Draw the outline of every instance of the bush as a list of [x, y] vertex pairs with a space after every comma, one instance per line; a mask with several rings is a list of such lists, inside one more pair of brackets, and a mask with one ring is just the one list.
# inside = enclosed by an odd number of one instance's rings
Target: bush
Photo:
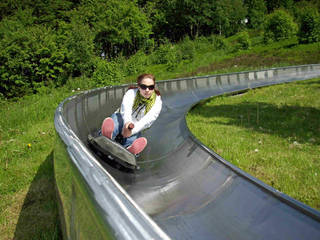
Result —
[[127, 73], [129, 75], [135, 75], [137, 74], [145, 71], [148, 61], [148, 59], [144, 52], [141, 50], [134, 55], [129, 58], [124, 65]]
[[169, 71], [173, 71], [179, 64], [181, 60], [181, 53], [179, 52], [177, 52], [176, 47], [172, 46], [171, 50], [169, 51], [165, 57], [166, 59], [166, 69]]
[[237, 33], [234, 39], [235, 44], [234, 49], [235, 51], [242, 50], [248, 50], [251, 46], [251, 41], [248, 32], [244, 32]]
[[196, 53], [199, 52], [199, 53], [206, 52], [210, 51], [212, 48], [212, 42], [210, 42], [210, 35], [209, 37], [201, 36], [193, 40], [194, 45]]
[[316, 42], [320, 41], [320, 17], [318, 12], [314, 9], [310, 8], [306, 8], [304, 12], [301, 14], [300, 18], [301, 20], [299, 28], [298, 37], [300, 43], [309, 43]]
[[51, 30], [39, 25], [29, 26], [25, 26], [21, 23], [8, 19], [1, 21], [0, 30], [1, 39], [0, 42], [0, 93], [7, 98], [17, 97], [36, 92], [45, 86], [59, 86], [64, 84], [70, 73], [70, 65], [66, 56], [67, 52], [65, 48], [57, 44], [57, 36]]
[[194, 57], [196, 53], [196, 50], [195, 45], [193, 41], [191, 41], [189, 37], [186, 37], [181, 43], [177, 45], [179, 53], [181, 57], [179, 57], [183, 60], [193, 60]]
[[94, 41], [94, 36], [88, 25], [78, 22], [74, 19], [72, 19], [71, 23], [66, 24], [65, 22], [60, 22], [59, 29], [59, 40], [61, 41], [60, 45], [65, 47], [67, 50], [67, 58], [69, 59], [71, 66], [71, 71], [73, 76], [79, 76], [82, 74], [90, 75], [92, 73], [94, 64], [94, 46], [93, 39]]
[[224, 37], [219, 35], [211, 35], [208, 39], [211, 44], [213, 45], [213, 49], [216, 50], [225, 50], [229, 48], [230, 47], [228, 43]]
[[74, 13], [78, 19], [77, 23], [81, 22], [84, 24], [90, 23], [89, 24], [94, 32], [94, 42], [96, 50], [104, 53], [107, 58], [112, 59], [122, 54], [127, 57], [131, 55], [144, 46], [151, 33], [151, 26], [145, 14], [140, 10], [135, 1], [125, 0], [120, 1], [118, 0], [96, 0], [92, 1], [81, 1], [81, 6]]
[[144, 44], [143, 48], [142, 48], [146, 54], [151, 54], [154, 50], [155, 46], [155, 42], [153, 38], [149, 38], [151, 39], [147, 39]]
[[151, 59], [152, 57], [152, 63], [155, 64], [166, 64], [168, 59], [167, 55], [169, 55], [170, 51], [173, 51], [170, 49], [174, 47], [169, 43], [166, 43], [161, 45], [152, 53]]
[[96, 63], [96, 67], [92, 77], [93, 82], [94, 80], [94, 85], [97, 87], [101, 87], [111, 85], [115, 85], [120, 83], [124, 76], [124, 74], [122, 70], [121, 64], [115, 61], [110, 61], [103, 59], [98, 59]]
[[283, 39], [287, 39], [293, 36], [297, 33], [297, 25], [293, 20], [293, 19], [286, 11], [282, 10], [276, 10], [271, 14], [267, 16], [267, 19], [265, 23], [264, 30], [265, 30], [264, 37], [265, 42], [272, 41], [278, 41]]

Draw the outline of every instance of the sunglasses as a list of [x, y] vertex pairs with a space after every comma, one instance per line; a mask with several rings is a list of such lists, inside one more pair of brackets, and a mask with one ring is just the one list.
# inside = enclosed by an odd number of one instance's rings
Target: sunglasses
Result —
[[143, 84], [139, 84], [139, 85], [142, 90], [146, 90], [148, 88], [150, 90], [154, 90], [155, 86], [156, 85], [150, 85], [148, 86]]

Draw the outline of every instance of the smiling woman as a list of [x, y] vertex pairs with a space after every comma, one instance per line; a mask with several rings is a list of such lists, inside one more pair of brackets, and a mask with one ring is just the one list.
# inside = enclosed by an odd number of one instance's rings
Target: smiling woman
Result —
[[137, 86], [130, 87], [123, 97], [120, 109], [104, 120], [101, 129], [101, 134], [113, 140], [121, 139], [119, 142], [133, 154], [137, 154], [141, 152], [147, 144], [147, 140], [143, 137], [141, 137], [141, 131], [150, 127], [160, 114], [162, 106], [161, 96], [159, 91], [155, 89], [155, 77], [151, 74], [143, 74], [137, 77]]

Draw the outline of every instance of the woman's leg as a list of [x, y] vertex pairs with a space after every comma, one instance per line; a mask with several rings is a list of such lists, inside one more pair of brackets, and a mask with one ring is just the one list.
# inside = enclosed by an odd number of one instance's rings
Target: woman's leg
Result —
[[110, 116], [112, 117], [108, 117], [103, 121], [101, 129], [98, 134], [101, 135], [105, 136], [110, 139], [114, 140], [117, 136], [120, 132], [121, 133], [123, 125], [123, 121], [121, 116], [119, 113], [115, 113]]
[[112, 118], [110, 117], [106, 117], [108, 118], [105, 118], [102, 124], [101, 129], [99, 135], [102, 135], [110, 139], [112, 138], [112, 136], [114, 129], [114, 122]]
[[147, 139], [144, 137], [140, 137], [138, 138], [128, 147], [127, 148], [128, 151], [137, 156], [142, 151], [143, 151], [147, 144]]
[[123, 140], [123, 144], [122, 145], [126, 148], [130, 146], [134, 141], [135, 140], [141, 136], [141, 133], [136, 133], [138, 134], [133, 135], [128, 138], [124, 138]]
[[[114, 126], [111, 138], [113, 140], [115, 140], [118, 135], [121, 134], [122, 130], [124, 124], [123, 119], [120, 113], [114, 113], [111, 115], [112, 121], [113, 119]], [[140, 137], [141, 137], [141, 133], [136, 133], [138, 134], [133, 135], [128, 138], [121, 138], [121, 139], [120, 143], [126, 148], [130, 146], [134, 141]]]
[[123, 126], [123, 121], [122, 117], [120, 113], [113, 113], [111, 117], [113, 119], [114, 125], [114, 130], [112, 136], [113, 141], [119, 134], [121, 134]]
[[[121, 134], [124, 123], [123, 119], [120, 113], [115, 113], [110, 117], [113, 119], [114, 123], [114, 129], [112, 138], [113, 140], [120, 134]], [[121, 142], [122, 145], [126, 148], [130, 146], [134, 141], [135, 140], [141, 136], [141, 133], [136, 133], [138, 134], [133, 135], [128, 138], [123, 138]]]

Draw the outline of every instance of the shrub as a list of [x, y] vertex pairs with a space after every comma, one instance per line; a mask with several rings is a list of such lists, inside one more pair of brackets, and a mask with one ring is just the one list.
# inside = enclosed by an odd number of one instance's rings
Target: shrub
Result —
[[225, 39], [225, 37], [218, 35], [211, 35], [208, 39], [211, 44], [213, 45], [213, 49], [216, 50], [225, 50], [229, 48], [230, 47], [228, 43]]
[[172, 47], [173, 47], [170, 43], [166, 43], [161, 45], [152, 53], [152, 63], [155, 64], [166, 64], [168, 59], [167, 56], [170, 52]]
[[265, 30], [264, 37], [265, 42], [272, 41], [278, 41], [283, 39], [287, 39], [293, 36], [297, 33], [297, 24], [294, 22], [292, 17], [285, 11], [280, 9], [275, 11], [271, 14], [267, 16], [267, 19], [265, 23], [264, 30]]
[[169, 51], [165, 57], [166, 59], [166, 69], [169, 71], [173, 71], [179, 64], [181, 60], [181, 53], [177, 52], [176, 48], [172, 46], [171, 50]]
[[65, 22], [60, 22], [59, 36], [59, 40], [63, 42], [59, 44], [67, 49], [67, 56], [70, 62], [71, 66], [71, 71], [73, 76], [79, 76], [82, 74], [90, 75], [92, 73], [94, 62], [93, 63], [94, 55], [94, 44], [93, 42], [94, 36], [88, 25], [78, 22], [74, 19], [72, 19], [71, 23], [66, 24]]
[[206, 52], [211, 50], [212, 48], [212, 42], [210, 42], [210, 35], [209, 37], [201, 36], [199, 37], [198, 37], [194, 40], [193, 41], [196, 53], [199, 52]]
[[237, 51], [238, 50], [246, 50], [250, 48], [251, 44], [251, 41], [248, 32], [244, 31], [237, 34], [236, 35], [234, 41], [235, 41], [235, 45], [234, 49]]
[[138, 73], [144, 72], [148, 62], [147, 55], [146, 57], [145, 53], [141, 50], [134, 55], [129, 58], [126, 63], [125, 66], [126, 71], [128, 75], [135, 75]]
[[96, 50], [105, 54], [110, 60], [122, 54], [125, 56], [129, 56], [144, 46], [151, 33], [151, 26], [146, 16], [137, 6], [136, 1], [126, 0], [119, 1], [119, 0], [97, 0], [93, 1], [81, 1], [81, 6], [74, 12], [77, 18], [79, 18], [78, 22], [89, 23], [95, 35], [94, 42]]
[[178, 50], [182, 60], [193, 60], [194, 57], [196, 53], [196, 50], [195, 45], [193, 41], [191, 41], [189, 37], [186, 37], [181, 43], [176, 46], [178, 46]]
[[262, 0], [244, 0], [244, 2], [247, 7], [248, 11], [247, 16], [248, 20], [249, 20], [247, 25], [249, 28], [256, 29], [261, 29], [262, 26], [264, 22], [266, 13], [267, 11], [266, 5], [266, 1]]
[[47, 86], [59, 86], [64, 84], [70, 72], [70, 65], [66, 56], [67, 52], [65, 48], [58, 45], [56, 36], [53, 31], [42, 26], [37, 25], [31, 26], [25, 26], [21, 23], [8, 19], [1, 21], [0, 30], [1, 39], [0, 42], [0, 91], [6, 98], [18, 97], [35, 92], [40, 88]]
[[121, 65], [118, 62], [114, 61], [110, 61], [103, 59], [98, 59], [96, 63], [96, 67], [92, 77], [93, 82], [94, 80], [94, 86], [99, 87], [111, 85], [115, 85], [120, 83], [124, 76]]
[[143, 49], [146, 54], [149, 54], [153, 52], [155, 47], [155, 42], [153, 38], [149, 38], [151, 39], [147, 39], [144, 44]]
[[320, 41], [320, 17], [317, 11], [317, 10], [310, 8], [306, 8], [304, 12], [301, 14], [300, 18], [301, 20], [299, 28], [298, 37], [300, 43], [309, 43], [316, 42]]

